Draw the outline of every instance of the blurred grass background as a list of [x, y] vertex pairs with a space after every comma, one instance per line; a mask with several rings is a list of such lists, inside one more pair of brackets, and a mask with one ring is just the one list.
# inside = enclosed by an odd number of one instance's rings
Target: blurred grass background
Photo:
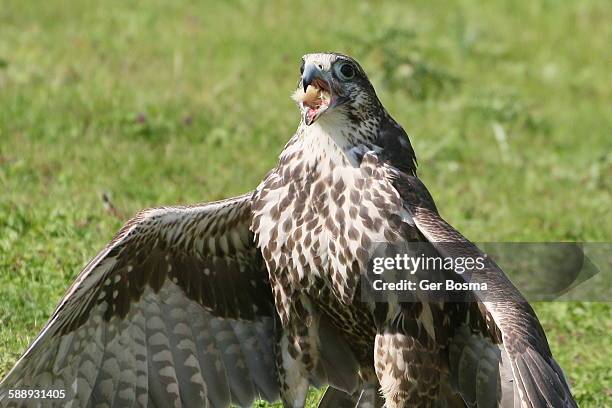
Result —
[[[298, 111], [288, 97], [298, 81], [299, 56], [311, 51], [336, 50], [351, 54], [363, 64], [388, 111], [408, 130], [419, 159], [419, 173], [432, 193], [443, 216], [474, 241], [610, 241], [612, 228], [612, 82], [611, 67], [612, 7], [608, 0], [559, 1], [459, 1], [363, 2], [269, 2], [123, 1], [55, 0], [46, 2], [4, 0], [0, 1], [0, 377], [7, 371], [44, 323], [76, 272], [106, 243], [127, 217], [144, 207], [215, 200], [255, 188], [299, 123]], [[581, 407], [604, 407], [612, 401], [611, 312], [610, 303], [544, 303], [535, 305], [555, 355], [568, 376]], [[100, 196], [107, 192], [120, 213], [118, 217], [105, 210]]]

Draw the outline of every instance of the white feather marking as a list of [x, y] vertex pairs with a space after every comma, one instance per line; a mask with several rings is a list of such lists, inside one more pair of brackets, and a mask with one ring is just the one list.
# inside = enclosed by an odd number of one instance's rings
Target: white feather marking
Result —
[[174, 326], [173, 333], [179, 335], [186, 337], [191, 335], [191, 330], [185, 323], [181, 322]]
[[213, 237], [208, 239], [208, 248], [211, 253], [215, 253], [216, 251], [216, 238]]
[[[169, 362], [171, 365], [173, 360], [171, 352], [169, 350], [165, 349], [153, 354], [152, 359], [152, 361], [157, 362]], [[150, 344], [153, 345], [160, 345], [158, 344]], [[167, 338], [165, 343], [166, 345], [167, 343]]]
[[431, 309], [429, 303], [422, 303], [422, 310], [419, 319], [425, 329], [429, 335], [433, 340], [436, 340], [435, 335], [435, 331], [433, 321], [433, 317]]
[[229, 246], [227, 240], [227, 236], [225, 235], [223, 235], [219, 237], [218, 241], [222, 251], [224, 252], [222, 253], [229, 253]]
[[112, 399], [113, 387], [113, 380], [112, 378], [110, 379], [106, 379], [99, 382], [98, 386], [101, 393], [104, 397], [108, 400]]
[[153, 330], [164, 330], [165, 328], [165, 324], [158, 315], [153, 315], [146, 321], [147, 327], [148, 329]]
[[168, 342], [168, 339], [165, 334], [161, 332], [158, 332], [149, 337], [148, 342], [150, 345], [155, 346], [167, 346]]
[[54, 363], [52, 370], [54, 374], [58, 374], [66, 365], [65, 360], [69, 353], [74, 340], [74, 331], [61, 337], [57, 351], [56, 357]]
[[136, 395], [133, 388], [124, 388], [123, 390], [119, 391], [118, 396], [123, 399], [126, 400], [132, 401], [135, 400]]

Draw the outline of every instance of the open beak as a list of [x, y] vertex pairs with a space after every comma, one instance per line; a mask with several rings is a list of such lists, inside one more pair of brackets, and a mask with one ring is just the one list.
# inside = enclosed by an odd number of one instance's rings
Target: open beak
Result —
[[329, 82], [326, 77], [326, 75], [319, 67], [314, 64], [307, 64], [304, 69], [301, 79], [301, 85], [294, 95], [294, 99], [299, 103], [303, 113], [304, 122], [308, 126], [315, 122], [323, 113], [333, 106], [336, 99], [333, 93]]

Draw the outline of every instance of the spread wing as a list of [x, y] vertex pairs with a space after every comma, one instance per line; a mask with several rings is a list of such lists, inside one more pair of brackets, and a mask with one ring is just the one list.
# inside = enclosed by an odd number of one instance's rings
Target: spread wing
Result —
[[[249, 229], [251, 218], [251, 193], [233, 199], [195, 206], [145, 210], [129, 221], [106, 247], [79, 274], [36, 339], [0, 384], [0, 405], [36, 405], [125, 407], [130, 406], [174, 407], [187, 406], [227, 407], [230, 403], [247, 407], [256, 396], [272, 401], [277, 399], [278, 387], [274, 357], [274, 334], [275, 312], [266, 270]], [[53, 400], [9, 400], [8, 390], [46, 389], [65, 390], [65, 398]]]
[[[450, 346], [451, 377], [455, 376], [457, 389], [470, 406], [490, 406], [500, 402], [503, 407], [509, 400], [514, 406], [529, 407], [576, 407], [568, 385], [560, 368], [553, 358], [543, 330], [532, 308], [498, 266], [490, 261], [483, 270], [471, 276], [481, 283], [488, 283], [488, 296], [486, 300], [472, 305], [480, 315], [480, 320], [485, 323], [485, 330], [494, 341], [485, 341], [482, 337], [473, 335], [459, 326]], [[433, 243], [458, 243], [463, 256], [481, 256], [481, 251], [439, 216], [432, 199], [425, 187], [418, 178], [393, 171], [393, 182], [419, 230], [427, 240]], [[451, 245], [439, 245], [442, 256], [456, 256], [460, 254], [441, 252], [452, 251]]]

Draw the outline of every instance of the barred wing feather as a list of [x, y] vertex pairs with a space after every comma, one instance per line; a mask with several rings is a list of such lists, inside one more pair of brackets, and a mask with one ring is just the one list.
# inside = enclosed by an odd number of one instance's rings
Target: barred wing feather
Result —
[[[458, 379], [454, 383], [467, 405], [476, 407], [493, 406], [517, 406], [530, 408], [551, 407], [577, 407], [563, 373], [553, 357], [543, 329], [533, 309], [500, 268], [493, 262], [488, 260], [484, 269], [471, 277], [473, 281], [487, 283], [488, 297], [484, 300], [472, 304], [486, 327], [470, 328], [473, 333], [480, 331], [486, 338], [474, 335], [458, 324], [450, 346], [451, 356], [450, 366], [451, 376]], [[453, 253], [453, 245], [439, 245], [442, 256], [483, 256], [478, 248], [440, 217], [429, 193], [418, 178], [395, 172], [394, 183], [404, 200], [405, 205], [419, 230], [428, 241], [434, 243], [459, 243], [460, 254]]]
[[[248, 406], [257, 397], [273, 401], [279, 396], [274, 355], [275, 310], [266, 270], [249, 229], [251, 219], [250, 194], [231, 199], [202, 205], [145, 210], [129, 221], [102, 252], [91, 261], [77, 277], [38, 336], [0, 384], [0, 406], [17, 406], [125, 407], [129, 406], [178, 407], [203, 406], [207, 407]], [[8, 391], [17, 389], [65, 389], [66, 398], [51, 400], [9, 400]]]

